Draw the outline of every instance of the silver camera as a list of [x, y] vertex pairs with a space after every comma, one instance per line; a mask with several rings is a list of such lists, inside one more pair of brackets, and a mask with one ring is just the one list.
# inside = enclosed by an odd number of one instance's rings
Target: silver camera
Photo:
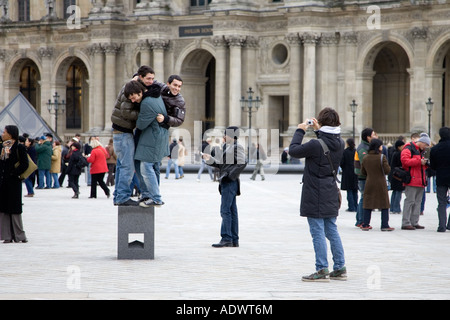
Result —
[[314, 124], [313, 120], [309, 119], [307, 119], [306, 122], [306, 124], [311, 126], [312, 125]]

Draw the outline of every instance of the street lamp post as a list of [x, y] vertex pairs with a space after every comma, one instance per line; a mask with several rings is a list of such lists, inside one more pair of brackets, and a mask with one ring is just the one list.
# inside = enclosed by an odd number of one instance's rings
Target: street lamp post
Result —
[[58, 124], [58, 114], [60, 110], [62, 114], [63, 113], [65, 112], [65, 107], [66, 105], [64, 100], [61, 101], [63, 102], [59, 102], [60, 97], [56, 91], [54, 97], [53, 95], [54, 101], [52, 102], [50, 98], [47, 103], [47, 108], [50, 114], [55, 114], [55, 133], [57, 136]]
[[428, 134], [431, 139], [431, 114], [433, 107], [434, 103], [431, 98], [432, 97], [429, 97], [427, 103], [426, 101], [426, 106], [428, 113]]
[[[253, 97], [254, 92], [253, 92], [251, 87], [250, 86], [248, 92], [247, 90], [248, 97], [246, 100], [243, 95], [240, 101], [241, 105], [242, 112], [248, 112], [249, 122], [249, 133], [248, 144], [247, 153], [248, 151], [247, 159], [248, 163], [250, 160], [250, 156], [251, 134], [251, 126], [252, 112], [256, 112], [258, 109], [260, 105], [260, 99], [258, 95], [255, 100]], [[253, 111], [253, 108], [255, 108], [255, 111]]]
[[355, 116], [357, 109], [358, 105], [356, 104], [354, 99], [353, 99], [351, 104], [350, 105], [351, 111], [353, 115], [353, 140], [355, 140]]

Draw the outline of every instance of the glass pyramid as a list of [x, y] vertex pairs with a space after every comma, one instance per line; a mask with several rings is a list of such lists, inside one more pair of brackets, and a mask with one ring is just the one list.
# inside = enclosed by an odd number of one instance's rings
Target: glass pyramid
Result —
[[61, 140], [55, 133], [24, 96], [20, 91], [16, 96], [0, 113], [0, 129], [2, 133], [4, 128], [7, 125], [16, 125], [19, 129], [19, 134], [28, 133], [33, 138], [39, 137], [47, 133], [51, 133], [55, 139]]

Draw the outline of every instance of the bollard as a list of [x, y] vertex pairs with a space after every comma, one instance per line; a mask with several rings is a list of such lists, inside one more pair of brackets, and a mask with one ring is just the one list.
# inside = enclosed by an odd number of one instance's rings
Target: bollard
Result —
[[[118, 206], [118, 259], [154, 259], [154, 207], [144, 208], [137, 206]], [[143, 235], [143, 242], [137, 240], [130, 242], [129, 237], [130, 234], [138, 234]]]

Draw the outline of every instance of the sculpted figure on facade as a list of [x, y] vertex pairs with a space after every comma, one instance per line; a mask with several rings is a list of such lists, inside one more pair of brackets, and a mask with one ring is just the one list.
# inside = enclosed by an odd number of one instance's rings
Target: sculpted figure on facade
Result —
[[8, 1], [10, 0], [0, 0], [0, 22], [9, 22], [11, 21], [9, 18], [9, 5]]
[[47, 10], [47, 15], [41, 20], [52, 20], [57, 18], [56, 14], [54, 10], [55, 1], [53, 0], [44, 0], [45, 2], [45, 6]]

